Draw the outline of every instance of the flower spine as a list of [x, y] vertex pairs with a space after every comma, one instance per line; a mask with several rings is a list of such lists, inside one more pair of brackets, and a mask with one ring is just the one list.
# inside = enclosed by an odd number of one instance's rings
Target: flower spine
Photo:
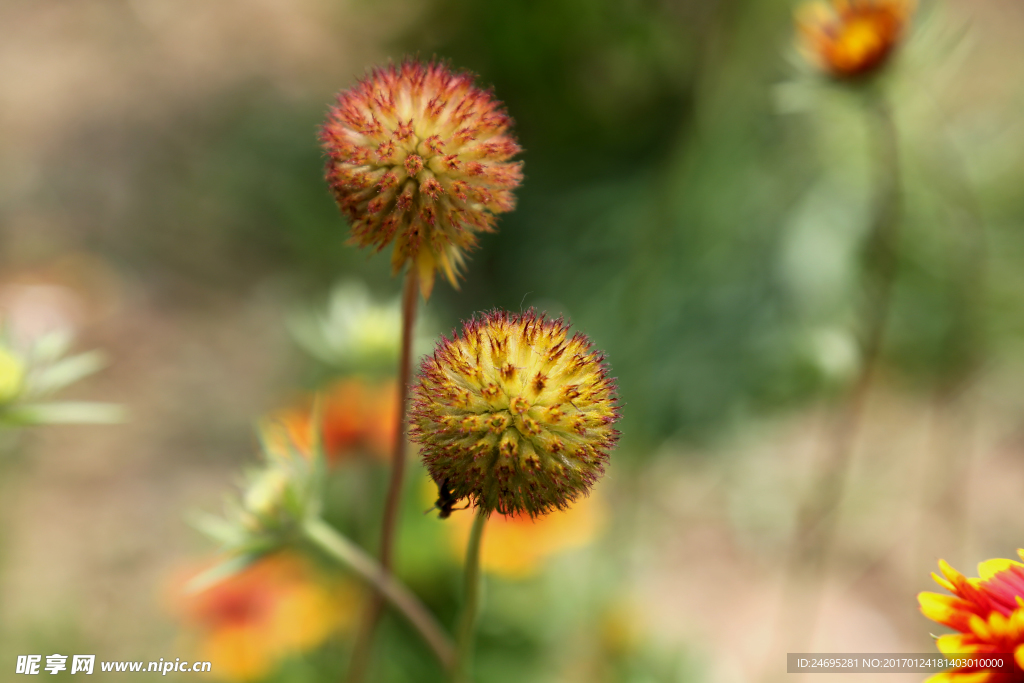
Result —
[[495, 215], [515, 208], [514, 189], [522, 179], [521, 162], [508, 161], [522, 150], [509, 132], [512, 121], [489, 92], [476, 88], [471, 74], [450, 71], [442, 62], [421, 63], [410, 60], [376, 69], [354, 87], [339, 94], [319, 135], [327, 156], [326, 177], [339, 207], [351, 222], [352, 243], [381, 250], [393, 242], [392, 266], [395, 273], [408, 263], [416, 270], [424, 297], [430, 296], [435, 271], [440, 270], [454, 286], [466, 252], [477, 244], [476, 233], [494, 231]]
[[422, 458], [438, 487], [447, 487], [457, 500], [468, 497], [480, 508], [505, 514], [541, 515], [553, 509], [564, 509], [581, 494], [586, 494], [602, 474], [619, 432], [613, 426], [619, 416], [614, 380], [608, 376], [603, 357], [582, 333], [569, 336], [569, 326], [560, 319], [551, 320], [531, 310], [517, 315], [497, 310], [465, 323], [461, 335], [441, 339], [433, 355], [423, 361], [418, 383], [413, 389], [410, 437], [421, 445]]

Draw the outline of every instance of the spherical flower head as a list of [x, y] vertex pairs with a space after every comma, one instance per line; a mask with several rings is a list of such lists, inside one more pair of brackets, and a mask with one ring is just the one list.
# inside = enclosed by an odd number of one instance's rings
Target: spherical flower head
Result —
[[803, 6], [796, 15], [800, 49], [809, 62], [834, 78], [844, 80], [854, 79], [872, 74], [885, 64], [902, 39], [915, 6], [914, 0], [819, 0]]
[[[978, 578], [967, 578], [943, 561], [939, 563], [942, 576], [932, 573], [933, 580], [954, 595], [921, 592], [918, 597], [922, 613], [934, 621], [954, 629], [957, 633], [937, 637], [936, 646], [945, 655], [1013, 653], [1013, 669], [996, 670], [977, 667], [963, 667], [939, 674], [929, 679], [933, 683], [1010, 683], [1024, 680], [1024, 563], [998, 558], [978, 564]], [[1024, 560], [1024, 549], [1019, 552]]]
[[508, 131], [512, 122], [492, 93], [475, 87], [472, 74], [451, 71], [443, 62], [420, 63], [410, 60], [376, 69], [354, 87], [339, 94], [319, 135], [327, 155], [326, 176], [340, 209], [351, 221], [352, 243], [380, 250], [394, 242], [392, 263], [395, 273], [408, 263], [415, 268], [424, 297], [430, 296], [435, 271], [440, 270], [454, 286], [466, 251], [477, 245], [476, 233], [493, 231], [495, 215], [515, 208], [514, 189], [522, 180], [521, 163], [509, 160], [522, 150]]
[[433, 480], [457, 499], [469, 497], [478, 508], [503, 514], [541, 515], [553, 509], [564, 509], [602, 476], [609, 454], [619, 435], [613, 426], [619, 416], [614, 381], [608, 376], [603, 357], [582, 333], [569, 336], [569, 326], [560, 319], [550, 320], [532, 310], [517, 315], [497, 310], [465, 323], [461, 335], [441, 339], [434, 353], [422, 363], [418, 384], [413, 388], [411, 438], [420, 444], [422, 457]]

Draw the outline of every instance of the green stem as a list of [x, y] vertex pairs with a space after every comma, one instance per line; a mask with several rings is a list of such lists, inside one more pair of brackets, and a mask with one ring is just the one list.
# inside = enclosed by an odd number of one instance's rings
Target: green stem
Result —
[[305, 537], [342, 564], [348, 567], [375, 588], [378, 594], [392, 604], [420, 634], [446, 669], [450, 669], [455, 662], [455, 651], [449, 637], [427, 609], [411, 591], [395, 579], [367, 553], [320, 518], [311, 518], [304, 523], [303, 530]]
[[[417, 277], [411, 263], [406, 272], [402, 303], [402, 342], [398, 372], [399, 392], [396, 431], [389, 484], [386, 499], [382, 526], [380, 552], [380, 562], [385, 571], [390, 571], [393, 564], [393, 553], [405, 471], [407, 442], [406, 435], [406, 420], [411, 374], [413, 334], [419, 290]], [[368, 603], [355, 643], [346, 679], [348, 683], [360, 683], [366, 678], [376, 628], [379, 622], [383, 606], [381, 596], [375, 593]]]
[[457, 634], [457, 660], [453, 680], [457, 683], [468, 683], [471, 679], [472, 660], [476, 623], [479, 609], [480, 587], [480, 554], [484, 529], [489, 515], [488, 511], [481, 509], [476, 514], [470, 534], [465, 563], [463, 607]]

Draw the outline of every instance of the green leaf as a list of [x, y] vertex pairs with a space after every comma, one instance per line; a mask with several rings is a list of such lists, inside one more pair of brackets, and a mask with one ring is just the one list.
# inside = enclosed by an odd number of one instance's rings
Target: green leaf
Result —
[[31, 350], [31, 360], [35, 363], [47, 363], [54, 362], [69, 351], [73, 341], [73, 335], [65, 330], [57, 330], [46, 334], [36, 341]]
[[58, 362], [40, 371], [33, 379], [31, 386], [32, 391], [38, 394], [47, 394], [57, 391], [74, 383], [96, 372], [106, 365], [106, 360], [102, 354], [94, 351], [77, 355]]

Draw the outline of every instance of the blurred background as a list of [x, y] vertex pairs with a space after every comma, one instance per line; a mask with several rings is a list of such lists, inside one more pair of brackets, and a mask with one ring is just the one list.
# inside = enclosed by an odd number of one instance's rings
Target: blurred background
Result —
[[[294, 606], [238, 631], [239, 617], [222, 604], [191, 604], [180, 596], [181, 579], [211, 563], [216, 548], [186, 524], [189, 510], [217, 510], [257, 454], [256, 419], [305, 402], [318, 387], [337, 394], [339, 431], [329, 518], [372, 549], [386, 474], [374, 425], [394, 418], [373, 409], [391, 382], [393, 348], [367, 358], [346, 350], [345, 311], [392, 306], [400, 291], [386, 259], [346, 246], [347, 228], [326, 189], [316, 131], [334, 94], [383, 60], [437, 55], [474, 72], [506, 103], [525, 153], [519, 203], [472, 256], [459, 292], [441, 283], [424, 309], [420, 350], [476, 310], [534, 307], [565, 316], [607, 353], [622, 394], [622, 439], [607, 475], [586, 504], [542, 528], [493, 527], [478, 670], [480, 681], [760, 681], [784, 671], [788, 629], [811, 632], [799, 647], [808, 652], [931, 652], [934, 625], [919, 614], [915, 598], [941, 556], [966, 573], [987, 557], [1012, 557], [1024, 541], [1024, 160], [1024, 6], [1014, 0], [922, 2], [911, 38], [883, 82], [900, 131], [904, 193], [893, 304], [881, 362], [856, 439], [833, 547], [803, 627], [787, 623], [783, 606], [786, 562], [800, 504], [860, 365], [857, 339], [863, 284], [859, 257], [870, 218], [871, 166], [863, 106], [854, 95], [801, 74], [792, 45], [792, 2], [777, 0], [424, 0], [175, 0], [5, 0], [0, 6], [0, 308], [23, 323], [75, 328], [79, 347], [103, 349], [110, 366], [68, 394], [120, 403], [130, 414], [124, 425], [42, 427], [21, 433], [0, 462], [0, 662], [12, 667], [17, 654], [95, 653], [98, 660], [204, 659], [215, 651], [212, 680], [340, 681], [361, 596], [355, 581], [314, 559], [288, 558], [235, 587]], [[437, 493], [415, 468], [408, 486], [397, 571], [450, 626], [458, 603], [460, 551], [469, 520], [422, 515]], [[398, 619], [388, 618], [377, 644], [376, 681], [443, 680], [429, 653]], [[293, 652], [261, 662], [238, 643], [278, 639], [294, 635]]]

